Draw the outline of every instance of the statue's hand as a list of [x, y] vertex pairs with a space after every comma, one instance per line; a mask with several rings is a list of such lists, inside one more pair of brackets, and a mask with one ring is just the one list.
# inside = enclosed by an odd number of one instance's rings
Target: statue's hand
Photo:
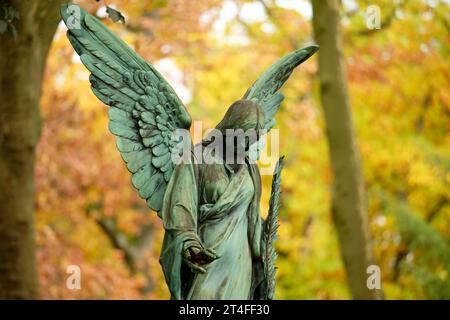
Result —
[[215, 251], [211, 249], [206, 249], [196, 246], [192, 246], [188, 248], [183, 252], [183, 259], [192, 272], [197, 273], [206, 273], [206, 269], [203, 266], [219, 258], [219, 257]]

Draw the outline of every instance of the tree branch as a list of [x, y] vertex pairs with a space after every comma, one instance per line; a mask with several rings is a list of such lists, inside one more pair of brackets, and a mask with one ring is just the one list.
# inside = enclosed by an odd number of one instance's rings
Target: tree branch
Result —
[[[401, 8], [406, 4], [403, 1], [393, 8], [389, 14], [389, 15], [385, 16], [385, 18], [381, 20], [380, 26], [384, 29], [390, 26], [394, 20], [394, 19], [396, 15], [396, 11]], [[351, 35], [358, 36], [367, 36], [375, 33], [379, 29], [371, 29], [368, 28], [364, 29], [351, 31]]]
[[[153, 224], [149, 223], [141, 225], [138, 234], [135, 238], [135, 241], [130, 241], [127, 235], [118, 228], [116, 218], [109, 218], [101, 215], [101, 218], [94, 219], [109, 239], [113, 247], [123, 252], [126, 265], [131, 273], [135, 274], [139, 273], [144, 275], [147, 280], [147, 284], [141, 290], [143, 294], [150, 292], [153, 288], [153, 278], [149, 270], [149, 266], [145, 259], [145, 255], [152, 243], [154, 232]], [[92, 211], [99, 211], [101, 214], [103, 207], [103, 201], [101, 200], [97, 203], [92, 203], [87, 206], [85, 211], [89, 216]]]
[[[393, 267], [393, 273], [392, 280], [397, 281], [400, 275], [400, 266], [402, 262], [410, 252], [409, 248], [410, 244], [410, 241], [404, 241], [404, 248], [399, 250], [394, 260]], [[448, 197], [442, 196], [436, 203], [428, 213], [425, 219], [427, 223], [431, 223], [436, 216], [449, 202]]]
[[263, 0], [257, 0], [263, 7], [266, 13], [269, 18], [277, 27], [283, 34], [288, 40], [290, 44], [293, 49], [297, 49], [300, 45], [299, 41], [294, 37], [291, 36], [284, 27], [284, 26], [279, 20], [276, 14], [270, 6]]

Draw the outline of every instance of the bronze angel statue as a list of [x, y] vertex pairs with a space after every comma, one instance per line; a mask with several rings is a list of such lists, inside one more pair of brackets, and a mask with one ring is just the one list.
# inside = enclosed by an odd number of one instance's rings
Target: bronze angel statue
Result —
[[[277, 210], [281, 164], [277, 167], [273, 182], [269, 216], [264, 222], [260, 212], [261, 181], [257, 165], [249, 156], [249, 149], [275, 124], [274, 117], [284, 97], [278, 91], [289, 77], [294, 69], [317, 51], [317, 45], [292, 52], [275, 63], [248, 89], [242, 99], [233, 103], [215, 129], [216, 136], [210, 135], [193, 148], [191, 139], [174, 139], [174, 133], [180, 129], [188, 131], [191, 125], [191, 117], [175, 92], [159, 72], [149, 63], [144, 60], [96, 18], [76, 5], [62, 5], [61, 14], [68, 28], [67, 36], [82, 62], [91, 73], [89, 78], [93, 93], [104, 103], [109, 106], [109, 129], [116, 138], [117, 147], [131, 174], [132, 184], [150, 208], [155, 211], [162, 220], [165, 231], [160, 257], [160, 261], [172, 299], [272, 299], [274, 282], [273, 258], [275, 253], [270, 246], [277, 226], [274, 215]], [[251, 139], [225, 139], [230, 130], [255, 131], [257, 136]], [[173, 154], [184, 154], [183, 161], [173, 161]], [[203, 152], [195, 152], [196, 147], [203, 147]], [[223, 161], [236, 160], [240, 156], [243, 161]]]

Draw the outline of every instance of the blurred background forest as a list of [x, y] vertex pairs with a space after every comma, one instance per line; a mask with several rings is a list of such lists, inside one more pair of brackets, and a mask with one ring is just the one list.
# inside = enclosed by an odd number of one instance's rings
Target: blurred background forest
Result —
[[[435, 0], [386, 1], [381, 0], [345, 0], [339, 4], [340, 23], [350, 105], [367, 198], [367, 218], [374, 258], [381, 270], [381, 282], [385, 299], [450, 299], [450, 84], [449, 59], [450, 2]], [[18, 29], [2, 26], [0, 52], [19, 42], [33, 57], [23, 70], [23, 78], [37, 78], [40, 71], [33, 59], [46, 60], [40, 98], [41, 131], [32, 136], [37, 145], [35, 161], [35, 186], [21, 183], [16, 189], [3, 182], [0, 192], [14, 198], [24, 190], [33, 196], [37, 275], [40, 299], [168, 299], [169, 295], [158, 260], [163, 234], [160, 220], [137, 195], [107, 127], [107, 109], [90, 91], [87, 72], [65, 36], [66, 27], [59, 20], [59, 2], [53, 1], [43, 10], [54, 11], [54, 31], [41, 26], [38, 1], [22, 1], [30, 4], [39, 32], [48, 34], [49, 49], [32, 49], [21, 37], [21, 21], [32, 19], [31, 14], [20, 13], [20, 18], [7, 20]], [[85, 0], [76, 2], [100, 19], [167, 77], [195, 120], [202, 120], [204, 129], [216, 125], [230, 104], [240, 98], [261, 72], [286, 53], [314, 42], [313, 7], [308, 0], [178, 0], [106, 1]], [[333, 176], [318, 77], [318, 59], [317, 54], [296, 70], [282, 91], [286, 97], [277, 116], [277, 127], [280, 131], [280, 153], [287, 157], [283, 175], [278, 248], [276, 299], [352, 299], [332, 212], [332, 186]], [[20, 84], [9, 90], [11, 65], [0, 61], [3, 97], [19, 92], [26, 97], [29, 86]], [[66, 289], [67, 268], [71, 264], [81, 268], [81, 290]], [[366, 24], [366, 10], [371, 4], [379, 7], [381, 15], [381, 29], [370, 29]], [[5, 148], [8, 114], [1, 109], [0, 157], [5, 157]], [[115, 23], [106, 15], [105, 4], [118, 10], [125, 16], [125, 23]], [[272, 177], [265, 175], [262, 211], [267, 212]], [[0, 233], [6, 230], [6, 217], [1, 213]], [[0, 1], [6, 7], [19, 1]], [[0, 250], [12, 248], [2, 244]], [[27, 127], [35, 122], [24, 122]], [[21, 114], [36, 115], [29, 111]]]

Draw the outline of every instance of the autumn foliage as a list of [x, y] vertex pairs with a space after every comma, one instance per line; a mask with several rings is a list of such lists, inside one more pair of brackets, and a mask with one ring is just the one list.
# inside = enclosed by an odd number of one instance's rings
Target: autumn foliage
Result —
[[[369, 219], [376, 259], [382, 270], [382, 284], [387, 299], [450, 298], [450, 147], [450, 142], [449, 5], [444, 1], [354, 1], [359, 9], [342, 7], [344, 46], [353, 116], [362, 157], [365, 184], [368, 192]], [[45, 299], [168, 299], [169, 295], [158, 261], [163, 233], [161, 222], [132, 188], [130, 178], [107, 128], [107, 108], [90, 92], [88, 75], [65, 36], [65, 27], [60, 24], [48, 56], [41, 105], [43, 128], [37, 155], [36, 180], [36, 211], [37, 253], [41, 297]], [[239, 98], [263, 70], [278, 58], [312, 40], [310, 16], [283, 1], [255, 1], [233, 0], [108, 1], [124, 14], [127, 23], [113, 23], [104, 16], [104, 2], [79, 1], [85, 9], [97, 15], [142, 56], [168, 75], [169, 82], [176, 83], [175, 90], [188, 90], [184, 100], [194, 120], [202, 120], [204, 129], [215, 126], [231, 103]], [[316, 61], [314, 57], [295, 72], [283, 91], [286, 98], [277, 117], [277, 126], [280, 130], [280, 152], [286, 156], [282, 180], [282, 194], [276, 299], [345, 299], [350, 297], [330, 210], [330, 166], [316, 76]], [[379, 5], [383, 14], [381, 29], [368, 32], [363, 14], [370, 3]], [[68, 290], [65, 285], [68, 265], [79, 265], [82, 273], [81, 290]], [[265, 214], [268, 208], [271, 177], [266, 175], [261, 205]]]

